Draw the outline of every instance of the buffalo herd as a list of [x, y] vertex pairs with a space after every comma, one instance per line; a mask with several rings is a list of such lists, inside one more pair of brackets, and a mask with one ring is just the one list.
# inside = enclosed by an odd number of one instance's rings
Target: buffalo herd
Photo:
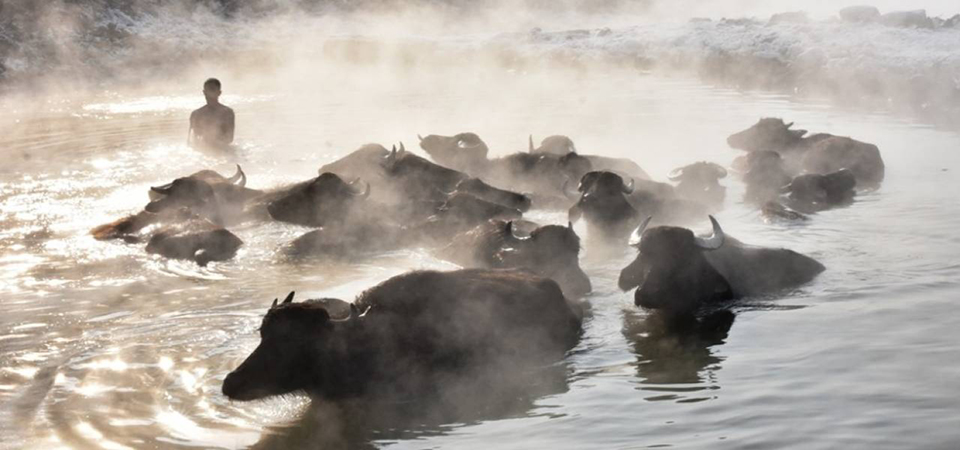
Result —
[[[551, 135], [536, 146], [531, 135], [528, 150], [491, 159], [487, 145], [476, 133], [420, 136], [420, 146], [431, 159], [411, 153], [401, 144], [390, 149], [370, 143], [319, 169], [316, 178], [268, 189], [251, 189], [240, 166], [230, 178], [206, 169], [151, 189], [145, 209], [90, 231], [95, 238], [146, 244], [147, 252], [204, 265], [233, 258], [243, 242], [228, 229], [241, 223], [279, 221], [311, 229], [285, 245], [282, 252], [291, 258], [349, 258], [406, 248], [421, 248], [464, 268], [451, 272], [417, 271], [393, 277], [361, 294], [354, 302], [320, 298], [294, 303], [292, 294], [271, 306], [262, 320], [260, 346], [224, 380], [222, 392], [231, 399], [249, 400], [301, 390], [327, 397], [352, 396], [389, 386], [395, 392], [425, 392], [440, 379], [462, 371], [491, 370], [555, 361], [577, 344], [587, 304], [581, 299], [594, 288], [580, 265], [581, 249], [636, 249], [636, 259], [621, 271], [618, 285], [624, 291], [634, 290], [635, 305], [682, 323], [739, 298], [773, 294], [808, 283], [826, 268], [816, 260], [788, 249], [753, 246], [727, 235], [712, 214], [722, 210], [728, 190], [721, 183], [731, 172], [745, 184], [743, 201], [768, 219], [798, 221], [823, 210], [852, 204], [858, 192], [878, 188], [884, 177], [884, 164], [876, 145], [827, 134], [809, 135], [778, 118], [766, 118], [727, 139], [729, 146], [746, 152], [727, 167], [711, 162], [695, 162], [671, 171], [666, 182], [654, 181], [635, 161], [579, 153], [571, 138]], [[522, 218], [530, 208], [567, 211], [567, 223], [539, 225]], [[698, 237], [686, 226], [710, 222], [711, 235]], [[572, 224], [584, 220], [588, 239], [582, 243]]]

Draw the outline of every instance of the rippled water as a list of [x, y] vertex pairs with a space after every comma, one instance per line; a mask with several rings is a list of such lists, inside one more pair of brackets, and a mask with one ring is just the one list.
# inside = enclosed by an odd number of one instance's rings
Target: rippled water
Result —
[[[684, 80], [621, 72], [564, 74], [510, 73], [493, 83], [461, 73], [469, 87], [401, 75], [380, 83], [364, 77], [318, 75], [316, 82], [252, 89], [223, 99], [237, 110], [238, 155], [200, 154], [184, 146], [188, 109], [199, 106], [199, 94], [140, 97], [116, 95], [46, 105], [40, 115], [13, 112], [3, 119], [0, 145], [6, 160], [0, 167], [0, 444], [12, 448], [323, 447], [346, 434], [339, 407], [292, 396], [248, 403], [230, 402], [219, 392], [223, 377], [257, 345], [259, 320], [272, 299], [296, 289], [299, 298], [334, 296], [349, 299], [364, 288], [411, 268], [454, 268], [417, 249], [347, 262], [290, 263], [278, 255], [277, 248], [306, 230], [282, 224], [249, 224], [234, 230], [246, 243], [234, 260], [205, 267], [148, 256], [139, 245], [93, 241], [87, 230], [143, 207], [148, 187], [206, 167], [231, 173], [233, 161], [242, 163], [254, 188], [314, 177], [317, 167], [367, 142], [415, 144], [417, 134], [477, 131], [497, 154], [524, 149], [527, 135], [569, 134], [583, 152], [632, 157], [658, 178], [679, 165], [702, 158], [727, 163], [738, 153], [726, 147], [724, 137], [766, 116], [783, 116], [801, 128], [852, 136], [879, 145], [888, 166], [883, 189], [861, 196], [852, 207], [822, 213], [803, 224], [767, 223], [739, 201], [744, 186], [729, 178], [727, 209], [718, 215], [727, 232], [748, 243], [784, 246], [815, 256], [829, 268], [814, 282], [784, 296], [741, 301], [728, 333], [665, 335], [616, 288], [616, 276], [631, 257], [583, 257], [595, 288], [584, 339], [559, 368], [560, 379], [535, 386], [507, 410], [482, 413], [464, 424], [373, 424], [359, 436], [373, 447], [410, 448], [957, 448], [960, 408], [960, 316], [955, 311], [959, 291], [959, 135], [886, 116], [710, 87]], [[564, 221], [564, 213], [537, 211], [531, 216], [540, 221]]]

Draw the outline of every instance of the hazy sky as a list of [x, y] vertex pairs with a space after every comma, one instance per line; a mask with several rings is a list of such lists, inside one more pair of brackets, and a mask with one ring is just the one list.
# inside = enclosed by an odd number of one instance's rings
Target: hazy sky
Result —
[[883, 13], [892, 11], [926, 9], [928, 15], [949, 17], [960, 12], [960, 3], [956, 0], [869, 0], [863, 1], [809, 0], [746, 0], [724, 1], [683, 0], [681, 1], [658, 2], [657, 11], [668, 15], [717, 17], [726, 16], [731, 17], [754, 16], [762, 17], [779, 12], [804, 10], [816, 17], [831, 16], [844, 7], [854, 5], [874, 5]]

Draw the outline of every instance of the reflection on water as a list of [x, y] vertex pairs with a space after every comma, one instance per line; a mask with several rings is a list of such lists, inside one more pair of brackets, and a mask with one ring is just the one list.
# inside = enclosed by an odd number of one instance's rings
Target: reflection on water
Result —
[[668, 318], [658, 313], [644, 314], [632, 312], [624, 315], [623, 333], [637, 356], [636, 369], [641, 385], [638, 389], [654, 393], [645, 399], [652, 401], [673, 400], [680, 402], [696, 402], [710, 399], [714, 395], [708, 391], [718, 390], [716, 372], [720, 370], [722, 358], [715, 354], [715, 347], [723, 344], [734, 321], [736, 315], [730, 310], [719, 310], [702, 317]]
[[272, 427], [253, 448], [301, 448], [334, 449], [372, 448], [407, 440], [417, 440], [444, 435], [462, 427], [489, 421], [541, 416], [535, 412], [538, 400], [548, 396], [557, 395], [567, 392], [570, 367], [566, 364], [558, 364], [525, 373], [510, 371], [510, 375], [487, 377], [466, 377], [438, 387], [436, 392], [428, 396], [402, 401], [362, 398], [332, 402], [317, 398], [294, 423]]
[[[292, 395], [253, 403], [230, 402], [219, 393], [224, 376], [257, 346], [256, 328], [272, 299], [295, 289], [301, 296], [347, 298], [391, 276], [416, 268], [452, 268], [417, 248], [346, 262], [286, 260], [277, 249], [307, 230], [287, 224], [248, 224], [232, 230], [245, 242], [235, 259], [204, 267], [145, 254], [142, 245], [92, 240], [89, 229], [143, 208], [149, 187], [204, 168], [232, 174], [232, 158], [198, 152], [184, 145], [191, 96], [104, 99], [3, 125], [0, 142], [5, 158], [0, 173], [0, 448], [153, 448], [157, 447], [286, 448], [332, 445], [402, 448], [527, 448], [634, 448], [659, 445], [714, 449], [721, 440], [734, 447], [781, 448], [805, 443], [815, 447], [909, 448], [955, 442], [956, 392], [945, 381], [960, 376], [955, 358], [960, 324], [954, 311], [960, 269], [955, 260], [960, 247], [955, 193], [960, 191], [959, 137], [886, 117], [789, 102], [777, 97], [739, 93], [630, 73], [510, 73], [468, 88], [437, 76], [424, 80], [326, 72], [315, 75], [339, 87], [312, 93], [297, 82], [266, 97], [242, 94], [226, 102], [237, 109], [239, 156], [252, 188], [267, 188], [316, 176], [317, 167], [367, 142], [415, 142], [416, 134], [477, 131], [497, 156], [524, 148], [527, 135], [569, 134], [582, 152], [631, 157], [660, 180], [672, 169], [699, 159], [727, 163], [739, 153], [725, 147], [724, 137], [768, 115], [785, 116], [807, 129], [854, 136], [878, 144], [887, 162], [888, 176], [882, 189], [862, 196], [848, 208], [820, 213], [803, 224], [764, 223], [753, 207], [740, 203], [744, 186], [729, 176], [726, 209], [718, 215], [727, 233], [751, 244], [791, 248], [817, 258], [829, 268], [810, 285], [763, 302], [782, 311], [753, 308], [733, 314], [704, 319], [682, 333], [633, 308], [632, 294], [617, 291], [616, 276], [634, 255], [586, 253], [583, 265], [593, 280], [592, 310], [581, 345], [561, 365], [510, 386], [481, 386], [466, 392], [484, 401], [454, 402], [441, 417], [423, 417], [422, 404], [329, 403]], [[542, 223], [565, 223], [566, 212], [534, 212], [529, 218]]]

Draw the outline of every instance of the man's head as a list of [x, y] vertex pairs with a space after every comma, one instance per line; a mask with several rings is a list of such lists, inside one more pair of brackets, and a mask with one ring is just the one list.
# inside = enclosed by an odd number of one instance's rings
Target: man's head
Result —
[[204, 96], [209, 100], [217, 100], [221, 93], [221, 84], [219, 80], [215, 78], [209, 78], [204, 82], [203, 89]]

